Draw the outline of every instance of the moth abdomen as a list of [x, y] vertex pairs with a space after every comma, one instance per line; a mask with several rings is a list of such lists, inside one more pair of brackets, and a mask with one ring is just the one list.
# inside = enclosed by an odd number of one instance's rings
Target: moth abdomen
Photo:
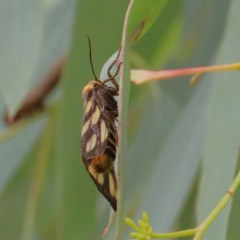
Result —
[[106, 173], [110, 171], [113, 167], [113, 161], [111, 157], [107, 154], [104, 154], [104, 155], [97, 157], [96, 157], [91, 160], [91, 164], [93, 168], [94, 168], [96, 173]]

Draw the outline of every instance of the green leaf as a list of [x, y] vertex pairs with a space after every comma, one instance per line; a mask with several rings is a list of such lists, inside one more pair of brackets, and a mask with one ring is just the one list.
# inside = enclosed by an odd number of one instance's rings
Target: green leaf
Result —
[[74, 18], [75, 14], [76, 0], [58, 0], [54, 1], [50, 1], [45, 3], [45, 7], [42, 13], [44, 18], [42, 38], [41, 39], [41, 45], [38, 62], [34, 76], [32, 80], [35, 84], [42, 80], [46, 75], [47, 72], [55, 66], [56, 62], [59, 62], [59, 58], [60, 59], [66, 58], [67, 53], [68, 54], [71, 42], [71, 34], [72, 36]]
[[134, 1], [133, 7], [131, 11], [128, 27], [129, 31], [129, 42], [134, 42], [141, 38], [149, 29], [152, 25], [160, 13], [161, 11], [165, 6], [168, 1], [169, 0], [137, 0], [139, 1]]
[[3, 193], [1, 194], [0, 201], [1, 214], [0, 215], [0, 238], [5, 239], [19, 239], [21, 235], [24, 220], [24, 216], [26, 208], [27, 197], [29, 193], [29, 189], [31, 184], [32, 174], [32, 170], [34, 166], [36, 154], [35, 155], [36, 146], [32, 146], [32, 150], [25, 158], [23, 163], [19, 167], [16, 171], [12, 178], [9, 179], [7, 188], [5, 188]]
[[[222, 1], [214, 0], [210, 2], [207, 0], [197, 1], [187, 0], [181, 13], [183, 17], [182, 21], [181, 36], [173, 52], [167, 65], [168, 68], [179, 68], [195, 66], [208, 65], [212, 65], [212, 60], [217, 52], [222, 39], [225, 33], [225, 26], [229, 10], [230, 1]], [[177, 98], [179, 102], [184, 104], [185, 100], [189, 97], [189, 86], [188, 81], [184, 82], [178, 80], [176, 81], [170, 81], [162, 84]], [[216, 9], [221, 9], [221, 11], [216, 11]]]
[[71, 28], [72, 18], [74, 11], [74, 1], [56, 1], [50, 5], [43, 1], [31, 0], [25, 0], [18, 2], [11, 0], [3, 0], [0, 4], [0, 20], [1, 24], [0, 33], [0, 48], [1, 50], [0, 65], [1, 78], [0, 83], [0, 90], [5, 102], [8, 113], [12, 116], [21, 104], [34, 82], [39, 82], [46, 74], [60, 57], [62, 58], [66, 53], [69, 44]]
[[[201, 222], [208, 214], [224, 194], [231, 183], [236, 169], [239, 147], [239, 138], [240, 134], [239, 127], [240, 118], [239, 109], [240, 100], [239, 89], [240, 85], [238, 72], [231, 72], [233, 73], [217, 74], [210, 80], [213, 81], [213, 86], [211, 94], [211, 101], [209, 105], [206, 141], [204, 153], [204, 158], [202, 168], [202, 174], [197, 208], [198, 222]], [[230, 10], [224, 38], [221, 45], [220, 51], [216, 58], [216, 63], [228, 62], [232, 62], [239, 58], [238, 54], [239, 48], [238, 40], [239, 36], [238, 25], [236, 24], [239, 20], [239, 15], [237, 10], [240, 6], [239, 1], [233, 1]], [[231, 204], [229, 204], [206, 233], [203, 239], [216, 239], [220, 240], [226, 238], [229, 216], [231, 208]]]
[[[184, 208], [183, 206], [181, 214], [179, 218], [176, 222], [177, 225], [178, 223], [178, 228], [179, 230], [183, 230], [196, 227], [197, 226], [196, 219], [196, 214], [195, 209], [196, 205], [197, 191], [198, 190], [197, 186], [198, 182], [196, 181], [192, 184], [192, 188], [187, 200], [185, 203]], [[191, 236], [184, 238], [184, 240], [192, 240], [193, 237]], [[197, 173], [196, 179], [198, 179], [198, 175]]]
[[[5, 142], [0, 145], [0, 194], [5, 189], [11, 179], [16, 173], [18, 169], [24, 162], [26, 154], [32, 148], [34, 143], [39, 135], [45, 122], [43, 118], [37, 120], [28, 126], [19, 133], [15, 138], [9, 139]], [[9, 131], [9, 129], [5, 129], [5, 131]]]
[[[233, 197], [233, 203], [232, 201], [231, 211], [229, 215], [228, 227], [227, 232], [226, 239], [237, 240], [239, 236], [240, 232], [239, 226], [240, 212], [239, 203], [240, 193], [239, 188], [235, 193]], [[240, 160], [238, 155], [238, 164], [236, 168], [236, 173], [238, 173], [240, 165]]]
[[[21, 101], [25, 96], [29, 88], [29, 85], [34, 73], [37, 63], [37, 58], [39, 53], [43, 23], [43, 16], [42, 12], [44, 8], [44, 2], [35, 0], [35, 1], [28, 0], [17, 2], [11, 0], [9, 1], [1, 1], [0, 11], [0, 20], [2, 24], [0, 35], [1, 39], [0, 44], [0, 48], [2, 51], [0, 61], [0, 69], [1, 75], [0, 88], [6, 102], [9, 113], [13, 114], [19, 106]], [[21, 82], [21, 85], [16, 83], [16, 81]]]
[[52, 144], [54, 128], [54, 120], [52, 116], [49, 121], [43, 132], [41, 141], [39, 145], [39, 149], [36, 158], [36, 163], [34, 167], [33, 175], [26, 204], [26, 208], [24, 216], [23, 227], [21, 237], [22, 240], [29, 240], [33, 239], [34, 235], [34, 231], [36, 215], [38, 203], [42, 189], [44, 184], [45, 176], [47, 172], [48, 163], [50, 158], [50, 153]]
[[[222, 1], [214, 0], [210, 2], [207, 0], [197, 1], [188, 0], [186, 3], [186, 7], [184, 10], [184, 18], [181, 41], [179, 43], [176, 56], [174, 56], [173, 62], [177, 63], [181, 62], [183, 66], [187, 64], [187, 66], [205, 65], [212, 60], [220, 45], [222, 37], [226, 34], [224, 31], [226, 24], [226, 20], [228, 16], [229, 12], [229, 8], [231, 5], [231, 1]], [[188, 58], [187, 62], [184, 60]]]
[[[138, 181], [138, 184], [141, 189], [141, 195], [134, 196], [139, 203], [139, 209], [146, 210], [151, 218], [152, 225], [163, 231], [169, 231], [181, 210], [187, 194], [191, 187], [201, 158], [205, 123], [205, 114], [208, 97], [208, 91], [210, 82], [202, 82], [198, 87], [184, 108], [174, 122], [170, 120], [165, 122], [169, 123], [167, 135], [164, 135], [165, 128], [155, 128], [155, 135], [152, 129], [151, 136], [158, 135], [158, 140], [154, 141], [146, 135], [142, 137], [142, 144], [137, 146], [141, 150], [133, 160], [139, 167], [139, 161], [145, 161], [145, 167], [141, 164], [142, 173], [136, 170], [134, 172]], [[148, 150], [144, 145], [148, 140], [155, 148], [155, 156], [149, 151], [143, 155], [141, 151]], [[153, 122], [149, 121], [147, 126], [154, 126], [160, 119], [156, 117]], [[158, 116], [165, 116], [160, 107], [158, 111]], [[168, 99], [165, 94], [165, 105]], [[163, 130], [163, 137], [160, 137]], [[170, 112], [174, 108], [169, 108]]]
[[[82, 88], [93, 78], [89, 61], [89, 53], [86, 35], [90, 36], [92, 42], [93, 62], [97, 76], [104, 63], [120, 46], [124, 16], [127, 8], [128, 0], [122, 1], [117, 4], [113, 0], [91, 1], [79, 0], [76, 12], [74, 1], [60, 0], [34, 4], [25, 0], [13, 10], [13, 1], [4, 0], [0, 5], [0, 17], [3, 26], [0, 30], [2, 55], [0, 60], [2, 72], [2, 79], [0, 85], [7, 107], [13, 113], [21, 102], [31, 85], [41, 80], [52, 66], [64, 56], [68, 48], [71, 36], [72, 15], [77, 12], [73, 33], [71, 50], [65, 67], [59, 95], [61, 99], [53, 123], [56, 127], [54, 145], [33, 147], [35, 141], [42, 123], [38, 127], [24, 130], [29, 134], [21, 134], [1, 145], [0, 192], [0, 239], [18, 239], [23, 230], [24, 216], [30, 223], [27, 232], [35, 238], [64, 240], [73, 239], [100, 239], [107, 224], [110, 206], [97, 190], [82, 163], [80, 149], [81, 122], [83, 111], [81, 95]], [[146, 209], [155, 231], [164, 231], [180, 225], [176, 220], [183, 209], [195, 178], [203, 152], [203, 140], [206, 133], [203, 170], [198, 209], [198, 219], [203, 219], [209, 212], [226, 190], [234, 174], [237, 156], [237, 148], [239, 144], [238, 119], [237, 75], [223, 73], [216, 75], [209, 74], [193, 88], [189, 87], [188, 82], [180, 79], [138, 86], [130, 85], [129, 78], [129, 56], [132, 52], [127, 43], [123, 62], [124, 68], [122, 86], [123, 90], [119, 105], [121, 110], [120, 119], [121, 126], [120, 149], [120, 172], [118, 230], [116, 231], [114, 220], [106, 239], [115, 239], [117, 234], [120, 239], [128, 239], [129, 235], [123, 224], [125, 217], [136, 218]], [[149, 1], [136, 0], [127, 29], [127, 37], [133, 34], [136, 40], [143, 36], [134, 49], [135, 64], [141, 62], [151, 68], [166, 66], [170, 68], [204, 64], [208, 64], [214, 56], [220, 46], [221, 51], [217, 58], [217, 63], [228, 63], [238, 60], [238, 4], [228, 13], [230, 1], [194, 1], [190, 0], [168, 1], [153, 0]], [[32, 180], [39, 177], [31, 171], [36, 167], [37, 149], [49, 149], [54, 152], [43, 160], [50, 162], [50, 168], [45, 171], [45, 180], [42, 191], [35, 199], [32, 215], [25, 215], [27, 206], [31, 205], [27, 199]], [[213, 226], [215, 234], [223, 233], [231, 239], [238, 235], [236, 226], [239, 215], [237, 200], [234, 200], [233, 206], [216, 220], [217, 227]], [[15, 44], [11, 36], [15, 33], [22, 40]], [[227, 13], [229, 17], [228, 30], [224, 32]], [[184, 222], [180, 226], [188, 226], [191, 221], [180, 218]], [[33, 23], [24, 21], [33, 14]], [[107, 63], [103, 68], [101, 76], [108, 70]], [[211, 158], [222, 154], [214, 163]], [[13, 24], [14, 16], [21, 20]], [[40, 11], [33, 8], [37, 6], [41, 6]], [[207, 119], [209, 128], [204, 128]], [[216, 172], [223, 174], [218, 179]], [[24, 56], [23, 60], [19, 62], [19, 56]], [[31, 156], [25, 157], [30, 149]], [[11, 73], [13, 65], [17, 69]], [[206, 107], [208, 107], [208, 114], [206, 119]], [[211, 80], [214, 75], [213, 87]], [[206, 234], [212, 234], [210, 229]], [[223, 40], [222, 35], [227, 34]], [[13, 136], [14, 130], [9, 134]], [[16, 27], [16, 32], [11, 30]]]
[[[184, 27], [183, 22], [182, 9], [184, 6], [183, 0], [176, 1], [168, 1], [166, 5], [163, 9], [159, 14], [157, 18], [151, 27], [148, 31], [137, 44], [133, 46], [135, 51], [138, 55], [132, 58], [133, 63], [140, 68], [150, 68], [148, 67], [159, 69], [164, 64], [166, 64], [166, 60], [173, 57], [174, 52], [177, 52], [180, 47], [180, 39], [182, 28]], [[139, 59], [140, 55], [143, 59]], [[144, 61], [144, 64], [140, 63]]]

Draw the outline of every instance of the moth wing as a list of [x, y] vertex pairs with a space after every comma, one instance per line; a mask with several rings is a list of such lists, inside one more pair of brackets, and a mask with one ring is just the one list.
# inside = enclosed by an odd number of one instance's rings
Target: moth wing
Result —
[[[96, 94], [92, 96], [89, 100], [86, 100], [85, 105], [85, 111], [83, 124], [82, 131], [82, 141], [81, 145], [82, 151], [82, 157], [86, 167], [90, 175], [98, 189], [110, 203], [115, 212], [117, 208], [117, 182], [116, 177], [113, 166], [113, 162], [115, 158], [116, 150], [116, 146], [117, 132], [115, 124], [115, 120], [117, 116], [117, 106], [115, 101], [111, 95], [105, 91], [100, 92], [101, 97]], [[102, 170], [97, 170], [96, 166], [93, 161], [100, 162], [106, 165], [106, 169]], [[105, 110], [106, 107], [111, 113]]]
[[103, 154], [105, 152], [110, 134], [114, 136], [112, 137], [113, 141], [113, 144], [116, 144], [117, 132], [115, 124], [115, 120], [117, 119], [118, 113], [118, 109], [116, 100], [114, 98], [112, 89], [109, 87], [105, 87], [103, 88], [99, 88], [97, 92], [93, 90], [91, 98], [85, 100], [85, 106], [84, 123], [82, 129], [82, 154], [84, 158], [88, 159], [96, 157]]
[[95, 109], [93, 109], [92, 114], [90, 114], [89, 118], [85, 121], [84, 122], [82, 130], [82, 156], [86, 159], [88, 159], [96, 157], [103, 154], [105, 151], [107, 146], [107, 142], [109, 135], [109, 124], [101, 112], [99, 107], [96, 105]]
[[113, 167], [109, 172], [105, 173], [96, 173], [90, 164], [88, 167], [87, 165], [88, 171], [89, 173], [94, 182], [98, 189], [104, 196], [109, 202], [114, 210], [116, 211], [117, 209], [117, 184], [116, 175]]

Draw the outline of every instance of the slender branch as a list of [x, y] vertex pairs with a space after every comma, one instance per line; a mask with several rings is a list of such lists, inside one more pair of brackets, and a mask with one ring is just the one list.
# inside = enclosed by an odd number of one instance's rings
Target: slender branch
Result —
[[0, 131], [0, 144], [7, 141], [13, 137], [18, 133], [25, 129], [25, 127], [39, 118], [39, 116], [45, 113], [51, 115], [54, 110], [56, 106], [54, 105], [56, 104], [53, 104], [48, 106], [42, 111], [44, 112], [39, 112], [35, 113], [28, 118], [25, 118], [21, 119], [10, 126]]
[[209, 227], [214, 221], [224, 208], [230, 200], [236, 191], [240, 184], [240, 170], [229, 188], [226, 193], [216, 206], [208, 216], [197, 228], [197, 233], [195, 237], [194, 236], [194, 240], [200, 240], [202, 236]]
[[28, 117], [34, 113], [41, 111], [44, 109], [44, 102], [46, 98], [49, 94], [56, 86], [59, 83], [63, 68], [65, 61], [65, 59], [61, 59], [55, 66], [53, 69], [51, 69], [44, 79], [42, 81], [39, 86], [30, 92], [27, 96], [23, 102], [21, 106], [15, 114], [14, 116], [10, 116], [7, 112], [5, 115], [5, 122], [9, 125], [10, 125], [23, 118], [24, 118]]
[[143, 215], [143, 219], [138, 221], [139, 226], [136, 225], [131, 219], [127, 218], [125, 220], [126, 224], [133, 228], [136, 232], [131, 233], [131, 237], [135, 238], [136, 239], [155, 239], [172, 238], [189, 236], [193, 236], [197, 232], [197, 228], [194, 228], [180, 231], [165, 233], [154, 233], [152, 228], [150, 225], [149, 221], [144, 220], [144, 218], [148, 217], [146, 212], [144, 212]]
[[138, 226], [130, 219], [129, 218], [125, 219], [126, 224], [133, 228], [136, 232], [131, 233], [131, 236], [136, 239], [151, 239], [149, 238], [155, 239], [172, 238], [190, 236], [194, 236], [193, 240], [201, 240], [203, 235], [210, 226], [222, 211], [227, 204], [235, 193], [240, 184], [240, 171], [239, 171], [226, 193], [211, 212], [203, 222], [195, 228], [181, 231], [166, 233], [154, 233], [151, 226], [150, 225], [148, 217], [146, 213], [143, 213], [143, 220], [139, 220], [139, 226]]
[[151, 236], [153, 239], [160, 238], [171, 238], [182, 237], [191, 236], [195, 234], [196, 232], [196, 228], [191, 229], [185, 230], [173, 232], [171, 233], [172, 232], [168, 233], [156, 234], [155, 233], [151, 234]]
[[124, 79], [125, 76], [126, 62], [124, 62], [125, 57], [125, 53], [127, 46], [127, 36], [128, 38], [127, 32], [129, 17], [134, 1], [135, 0], [130, 0], [127, 8], [124, 20], [122, 35], [121, 45], [120, 60], [123, 64], [121, 64], [119, 72], [120, 81], [119, 102], [119, 117], [118, 128], [119, 136], [118, 140], [119, 144], [118, 159], [118, 200], [117, 223], [117, 233], [115, 239], [122, 239], [122, 235], [123, 223], [122, 219], [124, 219], [123, 212], [123, 195], [122, 197], [123, 189], [123, 167], [126, 149], [127, 143], [126, 144], [127, 130], [127, 106], [129, 94], [129, 86], [128, 79]]

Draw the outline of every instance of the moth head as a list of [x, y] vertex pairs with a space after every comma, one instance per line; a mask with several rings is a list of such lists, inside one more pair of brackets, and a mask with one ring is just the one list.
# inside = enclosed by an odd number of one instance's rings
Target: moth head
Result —
[[83, 96], [84, 99], [88, 99], [90, 97], [87, 97], [92, 95], [92, 91], [94, 91], [95, 89], [95, 91], [102, 87], [102, 85], [103, 85], [101, 81], [97, 80], [99, 81], [93, 80], [84, 87], [82, 92]]
[[83, 89], [82, 93], [84, 98], [86, 98], [89, 94], [90, 93], [92, 92], [94, 85], [93, 87], [93, 83], [90, 82], [90, 83], [86, 85]]

